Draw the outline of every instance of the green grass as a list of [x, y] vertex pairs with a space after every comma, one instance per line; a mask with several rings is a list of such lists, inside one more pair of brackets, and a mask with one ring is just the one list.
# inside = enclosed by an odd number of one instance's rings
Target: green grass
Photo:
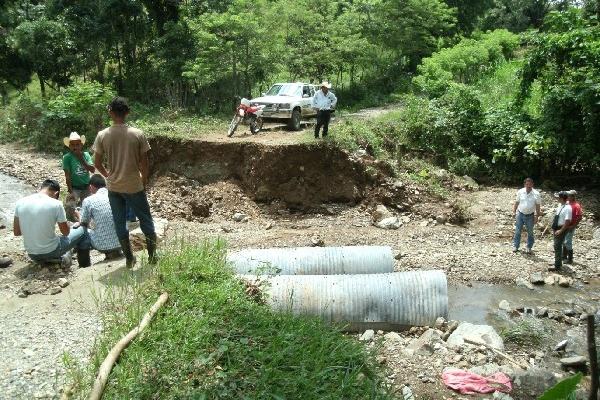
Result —
[[161, 292], [167, 291], [171, 297], [144, 333], [123, 354], [112, 372], [104, 399], [383, 399], [390, 398], [380, 380], [381, 374], [372, 356], [355, 340], [345, 336], [336, 328], [310, 317], [297, 317], [283, 313], [275, 313], [266, 306], [252, 301], [245, 293], [245, 288], [224, 265], [224, 248], [220, 242], [192, 245], [182, 243], [172, 245], [159, 264], [142, 283], [129, 288], [124, 297], [113, 296], [100, 303], [104, 312], [105, 330], [96, 347], [92, 362], [86, 369], [71, 368], [76, 398], [85, 398], [99, 365], [112, 345], [135, 325]]
[[522, 346], [526, 345], [533, 346], [538, 346], [548, 339], [548, 336], [542, 324], [538, 321], [535, 322], [527, 320], [522, 320], [513, 327], [502, 331], [501, 335], [506, 343], [513, 343]]

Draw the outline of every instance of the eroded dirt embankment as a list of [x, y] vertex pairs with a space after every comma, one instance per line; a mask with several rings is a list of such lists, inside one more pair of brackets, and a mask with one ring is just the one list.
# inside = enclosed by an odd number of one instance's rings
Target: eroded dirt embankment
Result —
[[265, 145], [247, 142], [236, 142], [224, 143], [194, 140], [196, 141], [161, 138], [153, 138], [150, 143], [153, 149], [151, 162], [154, 175], [162, 176], [171, 173], [194, 180], [203, 185], [223, 181], [235, 180], [254, 201], [262, 201], [281, 200], [291, 207], [308, 207], [330, 202], [356, 203], [364, 198], [368, 187], [374, 183], [374, 176], [367, 171], [368, 164], [358, 160], [336, 147], [324, 144]]

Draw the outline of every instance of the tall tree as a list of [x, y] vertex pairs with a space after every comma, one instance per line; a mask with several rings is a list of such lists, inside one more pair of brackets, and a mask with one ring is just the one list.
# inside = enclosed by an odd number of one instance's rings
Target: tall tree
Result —
[[69, 83], [73, 65], [72, 46], [69, 40], [67, 29], [61, 22], [41, 18], [36, 20], [23, 22], [13, 31], [12, 37], [19, 54], [31, 67], [38, 77], [42, 96], [46, 94], [45, 85], [51, 82], [63, 87]]

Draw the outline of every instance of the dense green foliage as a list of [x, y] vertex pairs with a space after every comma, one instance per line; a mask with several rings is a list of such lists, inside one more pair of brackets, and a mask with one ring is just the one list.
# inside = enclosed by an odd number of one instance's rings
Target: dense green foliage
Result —
[[518, 43], [517, 37], [505, 30], [473, 35], [471, 39], [463, 39], [454, 46], [440, 50], [424, 60], [418, 68], [419, 74], [412, 80], [426, 97], [405, 96], [403, 109], [394, 115], [393, 124], [379, 120], [342, 126], [338, 133], [341, 143], [349, 142], [359, 146], [365, 141], [378, 152], [385, 152], [397, 157], [407, 152], [421, 152], [455, 173], [477, 176], [550, 175], [597, 174], [600, 164], [600, 30], [597, 15], [584, 9], [569, 8], [548, 14], [541, 31], [523, 36], [527, 51], [524, 59], [511, 60]]
[[389, 399], [383, 386], [377, 364], [358, 341], [343, 335], [336, 329], [313, 317], [297, 317], [284, 313], [276, 313], [246, 293], [244, 285], [226, 268], [224, 248], [218, 243], [193, 246], [182, 244], [174, 246], [162, 258], [156, 270], [151, 272], [125, 304], [117, 298], [108, 296], [101, 306], [106, 310], [104, 335], [98, 343], [90, 372], [83, 374], [75, 373], [77, 397], [84, 398], [98, 366], [112, 345], [135, 325], [161, 292], [169, 292], [169, 301], [159, 312], [149, 328], [125, 351], [112, 372], [104, 398], [219, 399]]
[[418, 69], [419, 75], [415, 77], [413, 81], [419, 89], [431, 97], [439, 97], [449, 90], [453, 83], [469, 84], [478, 80], [490, 70], [496, 69], [497, 65], [511, 58], [519, 43], [518, 36], [505, 30], [497, 30], [492, 32], [478, 35], [473, 38], [463, 39], [455, 46], [443, 49], [424, 59]]
[[108, 121], [106, 110], [106, 105], [115, 94], [111, 89], [98, 83], [79, 83], [69, 86], [66, 90], [50, 100], [39, 100], [26, 95], [20, 95], [4, 112], [4, 117], [0, 122], [0, 139], [5, 140], [20, 139], [41, 149], [48, 150], [59, 150], [63, 148], [62, 139], [72, 131], [76, 131], [87, 136], [88, 141], [92, 143], [96, 134]]
[[561, 13], [552, 12], [546, 19], [542, 33], [529, 37], [532, 49], [528, 55], [521, 84], [521, 101], [529, 96], [532, 86], [537, 80], [540, 84], [542, 97], [538, 132], [549, 141], [544, 161], [550, 168], [565, 172], [597, 171], [600, 167], [600, 26], [597, 15], [586, 16], [581, 10], [571, 9]]
[[97, 81], [111, 86], [120, 94], [135, 100], [212, 112], [231, 108], [238, 96], [255, 96], [275, 80], [332, 80], [338, 89], [369, 86], [383, 75], [377, 90], [390, 94], [403, 75], [415, 69], [421, 58], [439, 49], [445, 37], [452, 35], [456, 22], [456, 10], [441, 0], [297, 0], [244, 0], [204, 1], [86, 0], [72, 1], [50, 0], [6, 0], [0, 7], [0, 45], [17, 56], [0, 60], [0, 83], [5, 98], [8, 86], [22, 88], [23, 82], [10, 76], [15, 66], [37, 78], [43, 96], [49, 84], [56, 90], [80, 79]]

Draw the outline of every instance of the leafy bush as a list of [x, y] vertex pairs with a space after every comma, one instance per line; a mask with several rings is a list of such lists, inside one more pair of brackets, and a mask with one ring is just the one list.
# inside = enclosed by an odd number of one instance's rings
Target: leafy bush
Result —
[[419, 75], [412, 80], [420, 90], [432, 97], [438, 97], [443, 95], [452, 82], [465, 83], [472, 83], [497, 64], [510, 58], [513, 52], [519, 43], [518, 36], [503, 29], [478, 35], [475, 39], [469, 38], [462, 39], [456, 46], [443, 49], [435, 53], [430, 57], [423, 59], [422, 63], [418, 68]]
[[520, 95], [518, 105], [522, 105], [529, 97], [538, 82], [542, 98], [539, 116], [535, 122], [539, 134], [544, 140], [548, 140], [548, 156], [552, 156], [552, 163], [547, 166], [555, 172], [579, 173], [584, 172], [595, 174], [600, 166], [600, 141], [597, 136], [600, 131], [600, 71], [598, 67], [600, 60], [600, 24], [595, 16], [588, 17], [579, 8], [571, 8], [563, 12], [552, 12], [545, 18], [543, 32], [526, 37], [531, 50], [528, 55], [523, 69]]
[[106, 106], [114, 95], [111, 89], [98, 83], [75, 83], [51, 100], [45, 101], [21, 94], [13, 105], [7, 109], [7, 119], [0, 130], [0, 138], [5, 141], [19, 140], [34, 145], [37, 149], [52, 150], [59, 150], [63, 148], [61, 137], [67, 136], [72, 131], [76, 131], [80, 134], [85, 134], [89, 143], [92, 143], [98, 130], [107, 122]]

